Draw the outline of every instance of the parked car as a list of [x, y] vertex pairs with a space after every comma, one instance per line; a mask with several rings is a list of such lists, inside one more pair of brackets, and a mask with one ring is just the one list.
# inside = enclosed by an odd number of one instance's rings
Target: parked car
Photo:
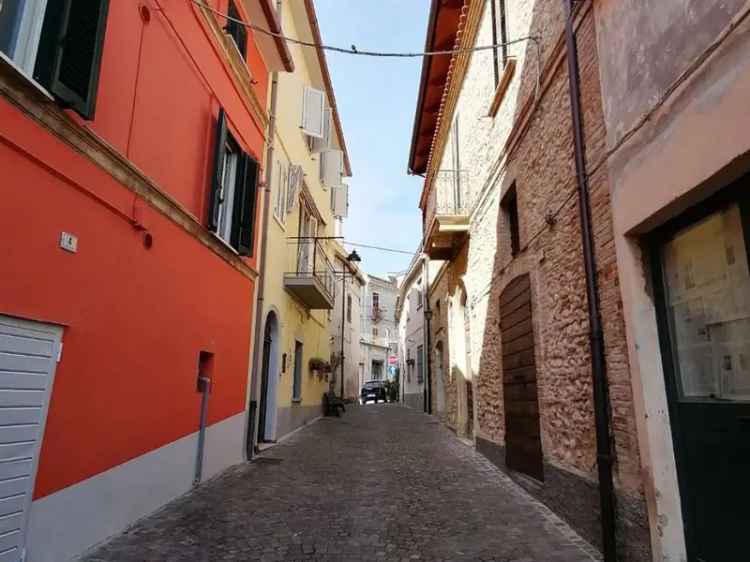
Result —
[[387, 401], [386, 389], [385, 386], [384, 381], [377, 380], [366, 382], [361, 389], [361, 403], [366, 404], [369, 400], [377, 403], [380, 401]]

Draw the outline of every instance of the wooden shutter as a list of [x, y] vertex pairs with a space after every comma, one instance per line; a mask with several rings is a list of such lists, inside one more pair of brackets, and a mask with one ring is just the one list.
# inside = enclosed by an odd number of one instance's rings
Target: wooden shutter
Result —
[[219, 111], [216, 128], [214, 150], [214, 163], [211, 186], [209, 197], [208, 228], [212, 231], [217, 232], [219, 223], [221, 204], [223, 200], [223, 180], [224, 162], [226, 155], [226, 149], [227, 129], [225, 112], [222, 107]]
[[324, 132], [325, 96], [324, 92], [305, 86], [303, 94], [303, 101], [302, 122], [301, 127], [304, 133], [312, 137], [319, 138], [323, 138]]
[[232, 231], [230, 237], [230, 243], [238, 252], [242, 256], [248, 257], [253, 255], [254, 232], [259, 165], [253, 158], [242, 152], [238, 172], [238, 182], [235, 188], [235, 196], [233, 207], [233, 214]]
[[313, 138], [312, 147], [312, 153], [320, 153], [330, 149], [332, 145], [332, 109], [327, 107], [324, 109], [323, 124], [323, 134], [322, 138]]
[[101, 59], [107, 19], [109, 0], [58, 0], [48, 2], [34, 75], [37, 80], [49, 89], [62, 105], [73, 109], [86, 119], [92, 119], [94, 115]]
[[329, 150], [322, 153], [320, 157], [321, 161], [320, 172], [321, 179], [324, 184], [329, 187], [334, 187], [340, 185], [343, 172], [343, 152], [339, 150]]
[[341, 218], [345, 218], [348, 216], [349, 194], [348, 196], [349, 185], [343, 184], [332, 189], [332, 193], [333, 207], [332, 212], [334, 217]]
[[302, 167], [298, 165], [290, 165], [288, 172], [287, 203], [286, 209], [288, 214], [292, 212], [296, 205], [301, 187], [303, 175]]

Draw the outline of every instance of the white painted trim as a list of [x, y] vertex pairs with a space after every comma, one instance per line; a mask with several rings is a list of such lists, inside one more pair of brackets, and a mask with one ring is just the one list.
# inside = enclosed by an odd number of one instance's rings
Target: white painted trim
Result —
[[[29, 529], [28, 562], [57, 562], [73, 558], [114, 535], [173, 500], [191, 490], [198, 433], [196, 432], [32, 503]], [[244, 444], [242, 440], [246, 414], [242, 412], [207, 428], [204, 467], [204, 481], [229, 467], [242, 461]]]

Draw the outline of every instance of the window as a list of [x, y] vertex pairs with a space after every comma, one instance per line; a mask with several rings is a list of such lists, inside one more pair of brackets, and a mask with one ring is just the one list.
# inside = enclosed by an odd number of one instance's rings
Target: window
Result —
[[407, 373], [407, 382], [411, 383], [413, 370], [413, 361], [411, 357], [411, 348], [407, 348], [407, 367], [406, 371]]
[[277, 187], [274, 199], [274, 217], [284, 225], [286, 221], [286, 214], [287, 193], [289, 182], [289, 169], [281, 162], [277, 162], [277, 175], [278, 173]]
[[66, 107], [70, 107], [87, 119], [93, 118], [101, 57], [108, 9], [108, 0], [16, 0], [0, 2], [0, 51], [20, 69], [50, 91]]
[[373, 327], [372, 329], [372, 333], [373, 337], [378, 337], [379, 333], [379, 331], [377, 327]]
[[352, 299], [351, 295], [347, 295], [347, 322], [351, 324], [352, 320], [351, 308], [352, 306]]
[[517, 199], [516, 186], [514, 182], [504, 197], [502, 201], [501, 205], [506, 217], [506, 221], [510, 237], [511, 254], [514, 258], [520, 251], [520, 232]]
[[417, 347], [416, 367], [417, 373], [417, 383], [422, 384], [424, 380], [423, 361], [423, 346], [421, 345]]
[[245, 59], [247, 47], [247, 31], [244, 24], [234, 20], [243, 20], [234, 2], [229, 1], [228, 14], [229, 18], [225, 27], [225, 32], [232, 37], [243, 59]]
[[504, 69], [509, 57], [508, 48], [507, 16], [506, 11], [506, 0], [489, 0], [491, 4], [493, 45], [502, 44], [499, 48], [494, 49], [494, 78], [496, 88], [499, 84], [502, 70]]
[[303, 345], [300, 341], [295, 341], [295, 351], [294, 356], [292, 396], [293, 401], [301, 401], [302, 370], [303, 358]]
[[253, 251], [255, 213], [257, 189], [258, 163], [240, 149], [238, 144], [227, 130], [226, 117], [222, 108], [219, 113], [216, 132], [214, 169], [209, 204], [209, 213], [208, 228], [243, 256], [251, 256]]
[[379, 293], [373, 291], [372, 296], [372, 306], [373, 310], [378, 310], [379, 308]]

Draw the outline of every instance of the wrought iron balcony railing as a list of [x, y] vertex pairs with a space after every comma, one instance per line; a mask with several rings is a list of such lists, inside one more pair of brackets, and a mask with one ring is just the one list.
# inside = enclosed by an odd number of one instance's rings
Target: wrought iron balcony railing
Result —
[[323, 245], [319, 239], [311, 238], [298, 240], [295, 271], [285, 273], [285, 287], [301, 299], [308, 306], [312, 309], [332, 309], [335, 293], [335, 274], [334, 269], [324, 249]]

